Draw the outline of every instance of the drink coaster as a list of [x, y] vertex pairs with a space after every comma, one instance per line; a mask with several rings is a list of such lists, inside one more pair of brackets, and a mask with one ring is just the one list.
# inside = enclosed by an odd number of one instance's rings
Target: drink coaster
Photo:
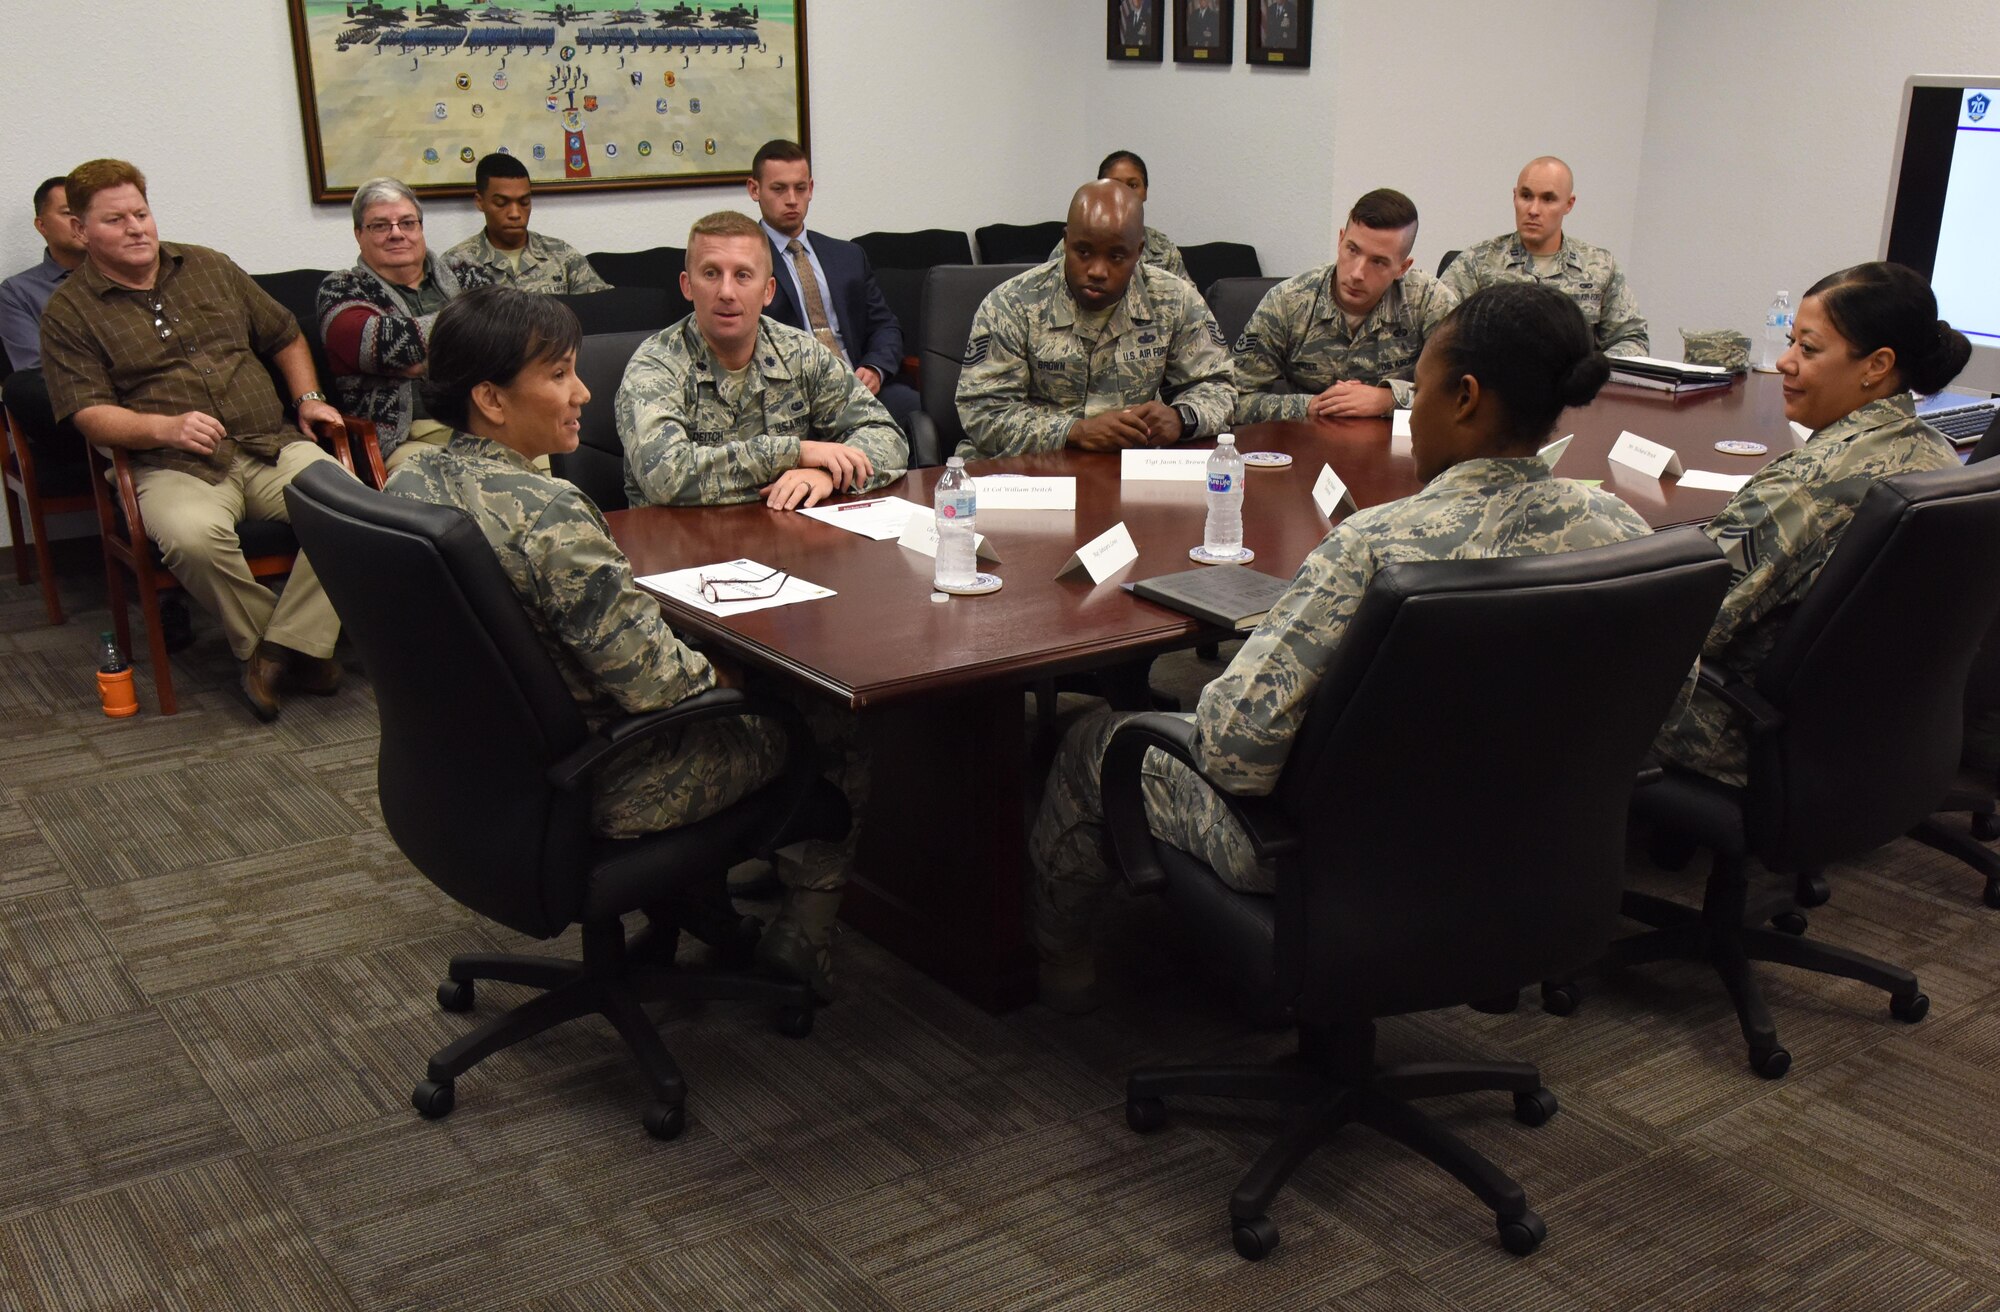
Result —
[[1255, 451], [1242, 454], [1247, 467], [1276, 469], [1288, 467], [1293, 463], [1293, 457], [1285, 453], [1272, 451]]
[[1713, 443], [1717, 451], [1727, 454], [1741, 456], [1754, 456], [1766, 454], [1769, 449], [1767, 445], [1759, 442], [1742, 440], [1724, 440]]
[[1204, 546], [1197, 546], [1189, 550], [1189, 557], [1198, 563], [1207, 565], [1246, 564], [1255, 560], [1255, 552], [1245, 547], [1238, 554], [1228, 555], [1210, 555]]
[[999, 576], [982, 572], [976, 574], [973, 583], [963, 586], [955, 586], [934, 582], [935, 591], [957, 596], [974, 596], [990, 594], [1001, 589], [1003, 582]]

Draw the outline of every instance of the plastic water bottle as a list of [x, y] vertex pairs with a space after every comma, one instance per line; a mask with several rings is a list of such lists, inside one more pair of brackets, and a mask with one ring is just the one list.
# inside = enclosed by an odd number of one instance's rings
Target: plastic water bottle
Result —
[[125, 718], [135, 714], [138, 710], [130, 665], [110, 630], [100, 634], [97, 650], [98, 670], [97, 678], [103, 712], [112, 718]]
[[1787, 339], [1794, 318], [1788, 292], [1781, 290], [1776, 295], [1767, 312], [1764, 326], [1762, 352], [1758, 367], [1762, 372], [1775, 372], [1778, 359], [1788, 347]]
[[976, 522], [976, 486], [971, 476], [965, 472], [963, 458], [954, 456], [948, 459], [945, 473], [936, 485], [934, 499], [938, 536], [938, 548], [935, 560], [934, 583], [939, 588], [969, 588], [976, 580], [975, 526]]
[[1228, 557], [1241, 554], [1243, 548], [1242, 517], [1245, 466], [1241, 455], [1236, 449], [1233, 434], [1223, 433], [1217, 437], [1217, 446], [1207, 462], [1207, 512], [1203, 546], [1205, 554], [1216, 557]]

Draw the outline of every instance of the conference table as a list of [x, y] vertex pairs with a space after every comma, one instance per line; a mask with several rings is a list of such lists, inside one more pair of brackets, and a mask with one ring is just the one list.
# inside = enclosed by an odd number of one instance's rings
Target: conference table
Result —
[[[1201, 482], [1121, 481], [1118, 455], [1067, 451], [972, 463], [973, 473], [1075, 476], [1075, 511], [981, 510], [977, 527], [999, 555], [1000, 592], [933, 601], [931, 558], [760, 503], [720, 508], [640, 507], [608, 515], [613, 535], [639, 576], [748, 558], [835, 591], [833, 597], [723, 617], [663, 598], [668, 620], [681, 635], [806, 695], [830, 699], [857, 712], [870, 756], [870, 796], [843, 916], [867, 935], [989, 1009], [1005, 1010], [1033, 996], [1033, 962], [1025, 934], [1026, 831], [1040, 788], [1030, 776], [1025, 692], [1045, 679], [1114, 666], [1229, 636], [1179, 613], [1137, 598], [1119, 584], [1193, 567], [1186, 552], [1202, 540], [1206, 490]], [[1625, 430], [1677, 450], [1686, 468], [1746, 475], [1800, 444], [1784, 418], [1777, 379], [1754, 374], [1721, 390], [1679, 396], [1611, 383], [1592, 405], [1564, 412], [1553, 435], [1575, 434], [1555, 471], [1565, 477], [1600, 480], [1656, 527], [1706, 521], [1728, 501], [1726, 492], [1682, 488], [1607, 460]], [[1240, 449], [1290, 454], [1289, 468], [1248, 470], [1243, 533], [1258, 570], [1288, 577], [1330, 529], [1310, 495], [1322, 466], [1330, 466], [1363, 508], [1419, 490], [1408, 442], [1383, 419], [1260, 423], [1236, 429]], [[1055, 577], [1078, 547], [1121, 522], [1130, 530], [1139, 558], [1098, 585], [1081, 572]], [[918, 469], [878, 492], [928, 506], [941, 469]], [[1766, 443], [1763, 456], [1723, 455], [1713, 444], [1726, 438]]]

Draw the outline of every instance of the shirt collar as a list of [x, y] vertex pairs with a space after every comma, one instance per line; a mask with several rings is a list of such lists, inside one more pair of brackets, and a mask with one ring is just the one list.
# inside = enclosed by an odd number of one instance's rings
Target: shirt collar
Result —
[[1851, 440], [1877, 428], [1913, 419], [1916, 413], [1914, 396], [1906, 391], [1866, 403], [1812, 434], [1807, 440], [1811, 442]]
[[542, 263], [545, 256], [538, 243], [538, 235], [531, 230], [527, 233], [523, 247], [517, 252], [504, 252], [492, 244], [489, 234], [483, 226], [477, 234], [480, 252], [478, 263], [489, 264], [517, 255], [522, 264]]
[[[1518, 230], [1508, 235], [1507, 255], [1510, 266], [1530, 269], [1537, 256], [1527, 250]], [[1581, 269], [1581, 257], [1575, 252], [1565, 231], [1560, 238], [1558, 250], [1552, 254], [1564, 265], [1573, 269]]]
[[[111, 279], [87, 258], [76, 271], [87, 290], [101, 298], [115, 292], [140, 294], [140, 289], [129, 288]], [[158, 291], [160, 287], [184, 261], [185, 253], [177, 246], [163, 241], [158, 243], [159, 263], [153, 290]]]
[[[696, 316], [691, 312], [685, 319], [684, 344], [690, 356], [696, 376], [718, 384], [727, 372], [702, 334]], [[776, 348], [768, 329], [768, 321], [760, 316], [756, 341], [751, 358], [746, 367], [762, 377], [777, 379], [790, 379], [792, 374], [783, 354]]]
[[1457, 490], [1492, 489], [1550, 480], [1553, 476], [1548, 464], [1537, 455], [1519, 457], [1479, 457], [1459, 462], [1437, 475], [1425, 490]]
[[768, 223], [760, 219], [759, 225], [777, 250], [781, 252], [787, 251], [789, 244], [792, 240], [798, 240], [810, 254], [816, 258], [816, 253], [813, 249], [808, 231], [802, 227], [796, 238], [789, 237], [777, 230]]
[[486, 459], [510, 465], [524, 471], [533, 469], [532, 461], [521, 453], [497, 441], [462, 430], [454, 430], [446, 449], [461, 457]]
[[[1106, 322], [1105, 339], [1116, 337], [1135, 324], [1150, 323], [1154, 317], [1148, 292], [1146, 267], [1142, 261], [1135, 265], [1132, 278], [1120, 300], [1113, 305], [1110, 317]], [[1079, 308], [1067, 284], [1063, 259], [1059, 257], [1051, 264], [1057, 292], [1050, 305], [1050, 325], [1056, 327], [1074, 326], [1079, 313]]]
[[[1394, 299], [1400, 297], [1404, 279], [1398, 278], [1389, 285], [1378, 300], [1349, 331], [1352, 338], [1357, 339], [1365, 335], [1377, 322], [1392, 314]], [[1339, 303], [1335, 284], [1338, 277], [1337, 265], [1328, 265], [1327, 269], [1322, 310], [1319, 317], [1323, 320], [1338, 321], [1344, 328], [1347, 323], [1346, 313]]]

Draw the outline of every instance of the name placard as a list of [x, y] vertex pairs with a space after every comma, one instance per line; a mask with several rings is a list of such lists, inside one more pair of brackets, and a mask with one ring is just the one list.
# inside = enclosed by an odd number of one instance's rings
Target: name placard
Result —
[[1638, 471], [1648, 477], [1659, 478], [1665, 473], [1680, 475], [1684, 471], [1679, 455], [1674, 449], [1648, 440], [1629, 431], [1622, 432], [1609, 455], [1610, 460]]
[[1324, 464], [1312, 490], [1314, 502], [1323, 516], [1331, 519], [1338, 508], [1352, 512], [1358, 508], [1344, 481], [1329, 466]]
[[1411, 436], [1411, 410], [1399, 408], [1393, 410], [1391, 414], [1391, 437], [1407, 438]]
[[1076, 479], [1072, 476], [1029, 477], [1001, 475], [988, 475], [974, 479], [978, 510], [1074, 510], [1076, 505]]
[[1180, 449], [1126, 448], [1121, 451], [1121, 480], [1206, 481], [1206, 463], [1213, 451], [1206, 449], [1188, 450]]
[[1099, 584], [1137, 559], [1137, 549], [1126, 525], [1122, 521], [1077, 550], [1056, 573], [1058, 580], [1080, 568], [1087, 573], [1093, 584]]
[[[935, 560], [939, 545], [939, 535], [934, 511], [921, 509], [909, 515], [898, 545]], [[975, 533], [975, 557], [997, 564], [1002, 561], [984, 535]]]
[[1574, 434], [1569, 434], [1541, 448], [1537, 453], [1552, 472], [1574, 439]]
[[1814, 430], [1796, 421], [1789, 421], [1789, 427], [1802, 444], [1810, 439]]

